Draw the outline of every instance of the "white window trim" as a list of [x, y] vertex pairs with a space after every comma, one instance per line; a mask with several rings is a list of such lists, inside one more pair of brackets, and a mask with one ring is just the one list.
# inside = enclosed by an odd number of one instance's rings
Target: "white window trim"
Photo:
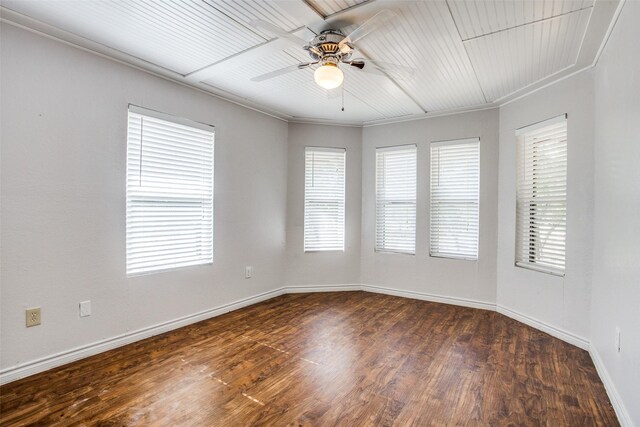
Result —
[[[473, 137], [471, 138], [467, 138], [451, 140], [435, 141], [430, 143], [430, 148], [437, 147], [475, 143], [478, 143], [478, 166], [479, 170], [478, 175], [478, 232], [476, 237], [477, 241], [477, 257], [469, 257], [458, 255], [446, 255], [432, 252], [431, 239], [432, 209], [432, 196], [431, 192], [432, 188], [431, 175], [431, 171], [430, 169], [429, 184], [430, 191], [429, 198], [429, 229], [430, 233], [429, 238], [429, 256], [434, 258], [449, 259], [467, 261], [478, 262], [480, 255], [480, 196], [481, 180], [480, 158], [481, 154], [480, 137]], [[431, 157], [429, 163], [431, 168]]]
[[568, 115], [566, 113], [561, 115], [548, 119], [541, 121], [516, 129], [515, 133], [516, 137], [520, 137], [527, 133], [533, 132], [533, 131], [565, 121], [568, 119]]
[[[344, 252], [346, 245], [346, 214], [347, 210], [346, 193], [347, 166], [346, 161], [346, 148], [342, 147], [330, 147], [306, 146], [304, 152], [304, 164], [303, 205], [303, 253], [310, 253]], [[320, 151], [336, 153], [342, 153], [344, 156], [344, 176], [342, 193], [343, 197], [343, 213], [342, 236], [342, 249], [307, 249], [306, 236], [306, 229], [307, 225], [306, 218], [307, 193], [306, 188], [306, 155], [308, 151]]]
[[[514, 267], [515, 267], [560, 277], [564, 277], [566, 274], [566, 234], [565, 237], [565, 269], [563, 270], [540, 266], [529, 262], [521, 262], [517, 260], [518, 249], [517, 242], [518, 237], [517, 236], [518, 231], [517, 226], [518, 222], [516, 209], [516, 241]], [[568, 121], [568, 113], [563, 114], [522, 127], [515, 130], [516, 141], [517, 145], [522, 143], [521, 138], [526, 134], [548, 126]], [[566, 172], [567, 174], [567, 188], [568, 186], [568, 173], [569, 167], [567, 158]], [[517, 202], [518, 196], [516, 187], [516, 192], [515, 197], [517, 210]], [[568, 122], [567, 124], [567, 147], [568, 145]], [[565, 200], [567, 212], [568, 212], [568, 205], [567, 200]]]
[[454, 145], [464, 144], [467, 143], [480, 142], [480, 138], [478, 137], [471, 137], [473, 138], [468, 138], [449, 140], [434, 141], [430, 143], [431, 148], [432, 147], [436, 146], [437, 147], [441, 146]]
[[548, 268], [541, 267], [528, 263], [523, 263], [516, 261], [513, 266], [537, 272], [548, 274], [560, 277], [564, 277], [566, 272], [559, 270]]
[[128, 104], [128, 112], [148, 116], [182, 125], [191, 127], [210, 132], [215, 133], [215, 127], [212, 125], [173, 115], [142, 107], [132, 104]]
[[[129, 127], [129, 122], [131, 114], [157, 119], [209, 132], [212, 134], [212, 162], [214, 162], [215, 156], [215, 126], [176, 116], [145, 108], [132, 104], [128, 104], [127, 119], [127, 128]], [[211, 261], [205, 262], [196, 262], [192, 264], [162, 267], [150, 270], [142, 271], [130, 271], [128, 264], [129, 261], [127, 253], [126, 268], [126, 274], [128, 278], [132, 278], [187, 268], [192, 267], [213, 265], [213, 255], [215, 251], [214, 233], [215, 223], [215, 211], [214, 194], [215, 180], [213, 174], [216, 166], [212, 164], [212, 172], [211, 183], [212, 187], [211, 214]], [[127, 176], [125, 179], [125, 195], [127, 210], [129, 206], [128, 178], [129, 170], [129, 130], [127, 129], [127, 152], [126, 156], [127, 164], [125, 168]], [[125, 235], [125, 244], [129, 245], [129, 237]], [[126, 223], [129, 223], [128, 215], [125, 219]]]
[[[417, 152], [417, 144], [402, 144], [404, 145], [399, 145], [380, 147], [375, 147], [375, 154], [374, 179], [375, 183], [374, 188], [374, 205], [375, 203], [374, 212], [374, 253], [387, 254], [407, 255], [414, 256], [416, 255], [417, 243], [417, 206], [418, 208], [417, 199], [417, 170], [418, 166], [417, 163], [418, 159]], [[416, 198], [415, 202], [416, 211], [414, 237], [414, 251], [407, 251], [383, 248], [378, 247], [377, 231], [378, 227], [378, 190], [377, 155], [378, 152], [388, 152], [397, 151], [412, 148], [416, 150]]]

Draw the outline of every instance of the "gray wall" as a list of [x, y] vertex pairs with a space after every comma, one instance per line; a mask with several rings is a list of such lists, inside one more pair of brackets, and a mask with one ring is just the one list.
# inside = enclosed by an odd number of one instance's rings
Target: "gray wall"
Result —
[[[3, 23], [1, 31], [2, 92], [1, 119], [2, 294], [1, 303], [1, 368], [5, 368], [188, 315], [282, 286], [285, 255], [287, 148], [287, 123], [52, 40]], [[125, 275], [125, 171], [127, 107], [129, 103], [216, 125], [215, 213], [215, 264], [131, 278]], [[25, 307], [42, 306], [42, 326], [25, 329]], [[92, 300], [93, 316], [78, 318], [78, 302]], [[244, 280], [244, 265], [254, 266], [254, 278]]]
[[[363, 284], [435, 295], [440, 295], [476, 301], [494, 303], [496, 278], [498, 153], [498, 110], [494, 109], [380, 126], [366, 127], [363, 132], [362, 177], [362, 234], [361, 279]], [[469, 261], [429, 257], [429, 200], [430, 142], [465, 138], [480, 137], [480, 160], [481, 164], [480, 187], [480, 218], [479, 261]], [[374, 252], [375, 234], [375, 149], [379, 147], [416, 143], [418, 147], [417, 222], [416, 255], [409, 255]]]
[[[361, 195], [361, 149], [362, 129], [352, 127], [313, 125], [291, 123], [289, 127], [287, 225], [287, 247], [286, 284], [290, 286], [312, 285], [359, 284], [359, 278]], [[345, 252], [332, 251], [304, 253], [304, 154], [306, 146], [346, 148], [345, 240]]]
[[[636, 402], [640, 392], [640, 286], [640, 136], [640, 61], [638, 54], [640, 3], [628, 0], [598, 66], [496, 109], [365, 128], [290, 124], [49, 39], [3, 24], [1, 31], [1, 234], [1, 370], [154, 325], [286, 286], [361, 284], [492, 303], [588, 341], [609, 388], [627, 409], [634, 423], [640, 425], [640, 410]], [[125, 272], [125, 192], [126, 116], [129, 103], [216, 125], [215, 214], [215, 265], [198, 267], [127, 279]], [[563, 278], [515, 267], [515, 129], [564, 113], [569, 114], [567, 272]], [[479, 261], [473, 262], [429, 257], [429, 142], [470, 137], [481, 137], [481, 193]], [[375, 197], [375, 147], [416, 143], [418, 147], [417, 255], [374, 253]], [[346, 252], [303, 254], [304, 146], [341, 146], [347, 149]], [[43, 326], [25, 329], [24, 308], [42, 306]], [[93, 304], [93, 316], [79, 319], [77, 302], [90, 299]], [[621, 330], [622, 352], [615, 349], [615, 328]], [[254, 278], [244, 280], [244, 265], [254, 266]]]
[[[593, 195], [593, 116], [592, 71], [587, 71], [546, 88], [500, 108], [499, 223], [497, 303], [513, 311], [585, 339], [589, 336], [589, 307], [591, 267]], [[568, 113], [567, 231], [566, 244], [566, 275], [561, 277], [529, 270], [515, 266], [516, 158], [516, 129], [560, 115]]]
[[[595, 78], [595, 195], [593, 277], [591, 302], [590, 335], [592, 350], [598, 353], [635, 425], [640, 427], [640, 58], [638, 47], [640, 36], [640, 1], [627, 1], [596, 69]], [[616, 327], [621, 331], [621, 351], [617, 352], [615, 341]]]

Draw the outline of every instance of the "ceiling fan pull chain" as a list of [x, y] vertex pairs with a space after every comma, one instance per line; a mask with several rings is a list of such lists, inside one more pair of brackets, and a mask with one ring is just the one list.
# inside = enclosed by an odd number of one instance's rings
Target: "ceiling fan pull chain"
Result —
[[343, 111], [345, 110], [344, 105], [344, 82], [341, 86], [341, 92], [342, 104], [341, 111]]

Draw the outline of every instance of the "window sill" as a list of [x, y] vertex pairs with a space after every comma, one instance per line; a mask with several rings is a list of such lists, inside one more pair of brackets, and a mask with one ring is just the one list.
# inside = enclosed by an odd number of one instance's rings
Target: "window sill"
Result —
[[429, 256], [433, 258], [449, 259], [454, 260], [468, 261], [477, 262], [479, 258], [474, 258], [458, 256], [454, 256], [441, 254], [434, 254], [430, 253]]
[[565, 277], [565, 271], [554, 269], [547, 267], [541, 267], [534, 264], [524, 263], [520, 262], [516, 262], [514, 267], [517, 267], [538, 272], [547, 274], [560, 277]]
[[408, 255], [415, 256], [415, 252], [408, 252], [400, 251], [386, 250], [374, 249], [374, 252], [380, 254], [389, 254], [404, 255]]

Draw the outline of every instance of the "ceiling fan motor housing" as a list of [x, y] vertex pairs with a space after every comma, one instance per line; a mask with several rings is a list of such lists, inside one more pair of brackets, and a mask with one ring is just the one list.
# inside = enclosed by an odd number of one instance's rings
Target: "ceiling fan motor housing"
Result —
[[349, 59], [353, 50], [353, 45], [347, 42], [340, 46], [339, 44], [345, 37], [340, 30], [324, 30], [311, 41], [305, 48], [309, 53], [310, 57], [315, 61], [336, 64], [341, 61], [345, 61]]

